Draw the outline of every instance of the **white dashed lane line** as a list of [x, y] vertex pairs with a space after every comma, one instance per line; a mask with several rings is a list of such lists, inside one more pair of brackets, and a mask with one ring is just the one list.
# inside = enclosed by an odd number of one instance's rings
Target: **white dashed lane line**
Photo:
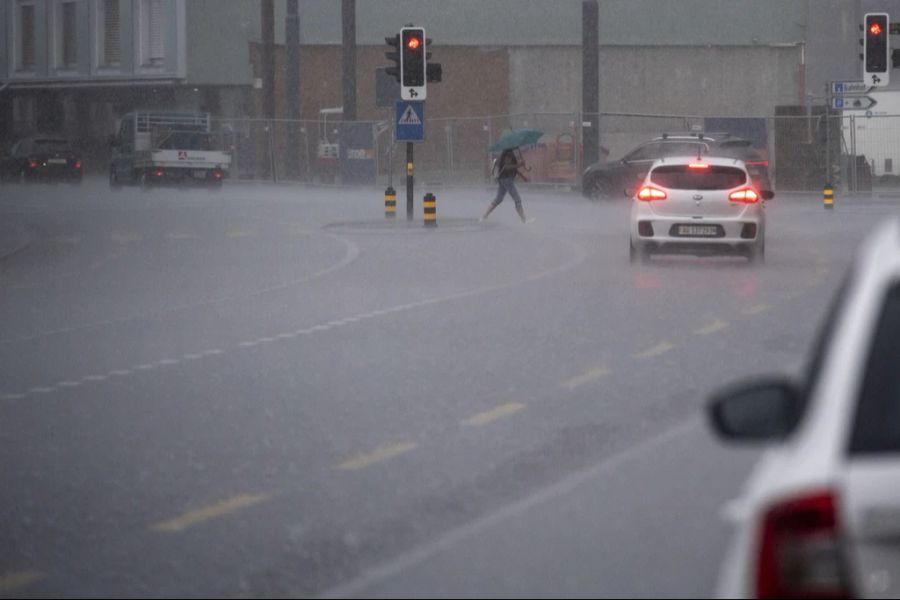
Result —
[[[230, 350], [247, 349], [265, 343], [272, 343], [276, 341], [294, 339], [390, 314], [431, 305], [462, 299], [511, 288], [526, 283], [536, 281], [543, 278], [572, 268], [583, 261], [587, 255], [579, 250], [572, 260], [517, 281], [509, 282], [404, 304], [358, 314], [306, 328], [276, 334], [271, 337], [242, 341], [235, 344]], [[190, 357], [190, 360], [226, 354], [224, 349], [217, 348], [187, 355], [180, 359], [164, 358], [155, 362], [138, 364], [125, 369], [118, 369], [105, 374], [82, 376], [81, 381], [99, 382], [112, 376], [126, 377], [140, 371], [150, 371], [163, 366], [177, 365]], [[49, 394], [61, 389], [58, 385], [34, 387], [24, 393], [1, 393], [0, 399], [11, 400], [21, 399], [31, 394]]]

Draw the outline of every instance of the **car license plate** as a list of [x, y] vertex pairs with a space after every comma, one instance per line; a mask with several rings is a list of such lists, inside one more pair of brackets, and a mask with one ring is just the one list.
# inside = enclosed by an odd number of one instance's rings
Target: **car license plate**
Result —
[[679, 225], [678, 230], [678, 234], [681, 236], [708, 237], [714, 237], [718, 236], [718, 228], [714, 225]]
[[205, 179], [206, 177], [206, 171], [204, 170], [194, 170], [193, 173], [193, 177], [197, 179]]
[[67, 164], [67, 160], [63, 158], [51, 158], [47, 160], [48, 165], [49, 164], [59, 165], [63, 165]]

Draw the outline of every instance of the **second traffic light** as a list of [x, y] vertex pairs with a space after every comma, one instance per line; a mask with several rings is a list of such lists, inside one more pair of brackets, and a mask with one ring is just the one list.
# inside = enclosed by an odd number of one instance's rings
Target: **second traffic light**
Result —
[[400, 70], [401, 98], [405, 100], [425, 100], [427, 91], [426, 87], [427, 79], [426, 73], [427, 67], [427, 56], [425, 30], [420, 27], [403, 27], [400, 33]]
[[866, 13], [865, 18], [864, 45], [864, 74], [863, 78], [867, 85], [874, 86], [888, 86], [890, 73], [889, 66], [890, 47], [889, 40], [889, 18], [887, 13]]

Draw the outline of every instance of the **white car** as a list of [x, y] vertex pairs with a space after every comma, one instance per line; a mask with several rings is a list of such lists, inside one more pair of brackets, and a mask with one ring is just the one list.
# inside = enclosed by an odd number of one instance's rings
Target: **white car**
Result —
[[773, 378], [740, 385], [715, 396], [708, 409], [714, 430], [731, 441], [763, 441], [770, 444], [738, 498], [723, 510], [737, 528], [721, 570], [718, 593], [722, 597], [871, 597], [900, 598], [900, 223], [890, 222], [882, 226], [862, 247], [822, 329], [807, 372], [802, 381]]
[[746, 256], [750, 262], [763, 262], [765, 255], [765, 220], [764, 201], [775, 197], [771, 191], [753, 187], [745, 162], [732, 158], [717, 158], [704, 155], [663, 158], [655, 161], [634, 195], [632, 202], [629, 252], [631, 261], [646, 262], [655, 253], [708, 254], [734, 254]]

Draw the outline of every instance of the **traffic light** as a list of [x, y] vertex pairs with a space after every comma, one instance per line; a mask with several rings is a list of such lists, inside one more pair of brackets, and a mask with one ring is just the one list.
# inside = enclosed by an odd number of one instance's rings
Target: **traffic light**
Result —
[[399, 83], [400, 79], [400, 34], [396, 34], [393, 36], [385, 37], [386, 44], [391, 47], [391, 50], [385, 53], [385, 56], [395, 64], [385, 69], [386, 74], [395, 78]]
[[401, 46], [400, 50], [401, 92], [401, 98], [405, 100], [426, 100], [426, 40], [424, 27], [403, 27], [400, 33]]
[[889, 82], [889, 58], [890, 54], [889, 41], [889, 18], [887, 13], [867, 13], [865, 17], [864, 46], [864, 81], [870, 86], [886, 86]]

